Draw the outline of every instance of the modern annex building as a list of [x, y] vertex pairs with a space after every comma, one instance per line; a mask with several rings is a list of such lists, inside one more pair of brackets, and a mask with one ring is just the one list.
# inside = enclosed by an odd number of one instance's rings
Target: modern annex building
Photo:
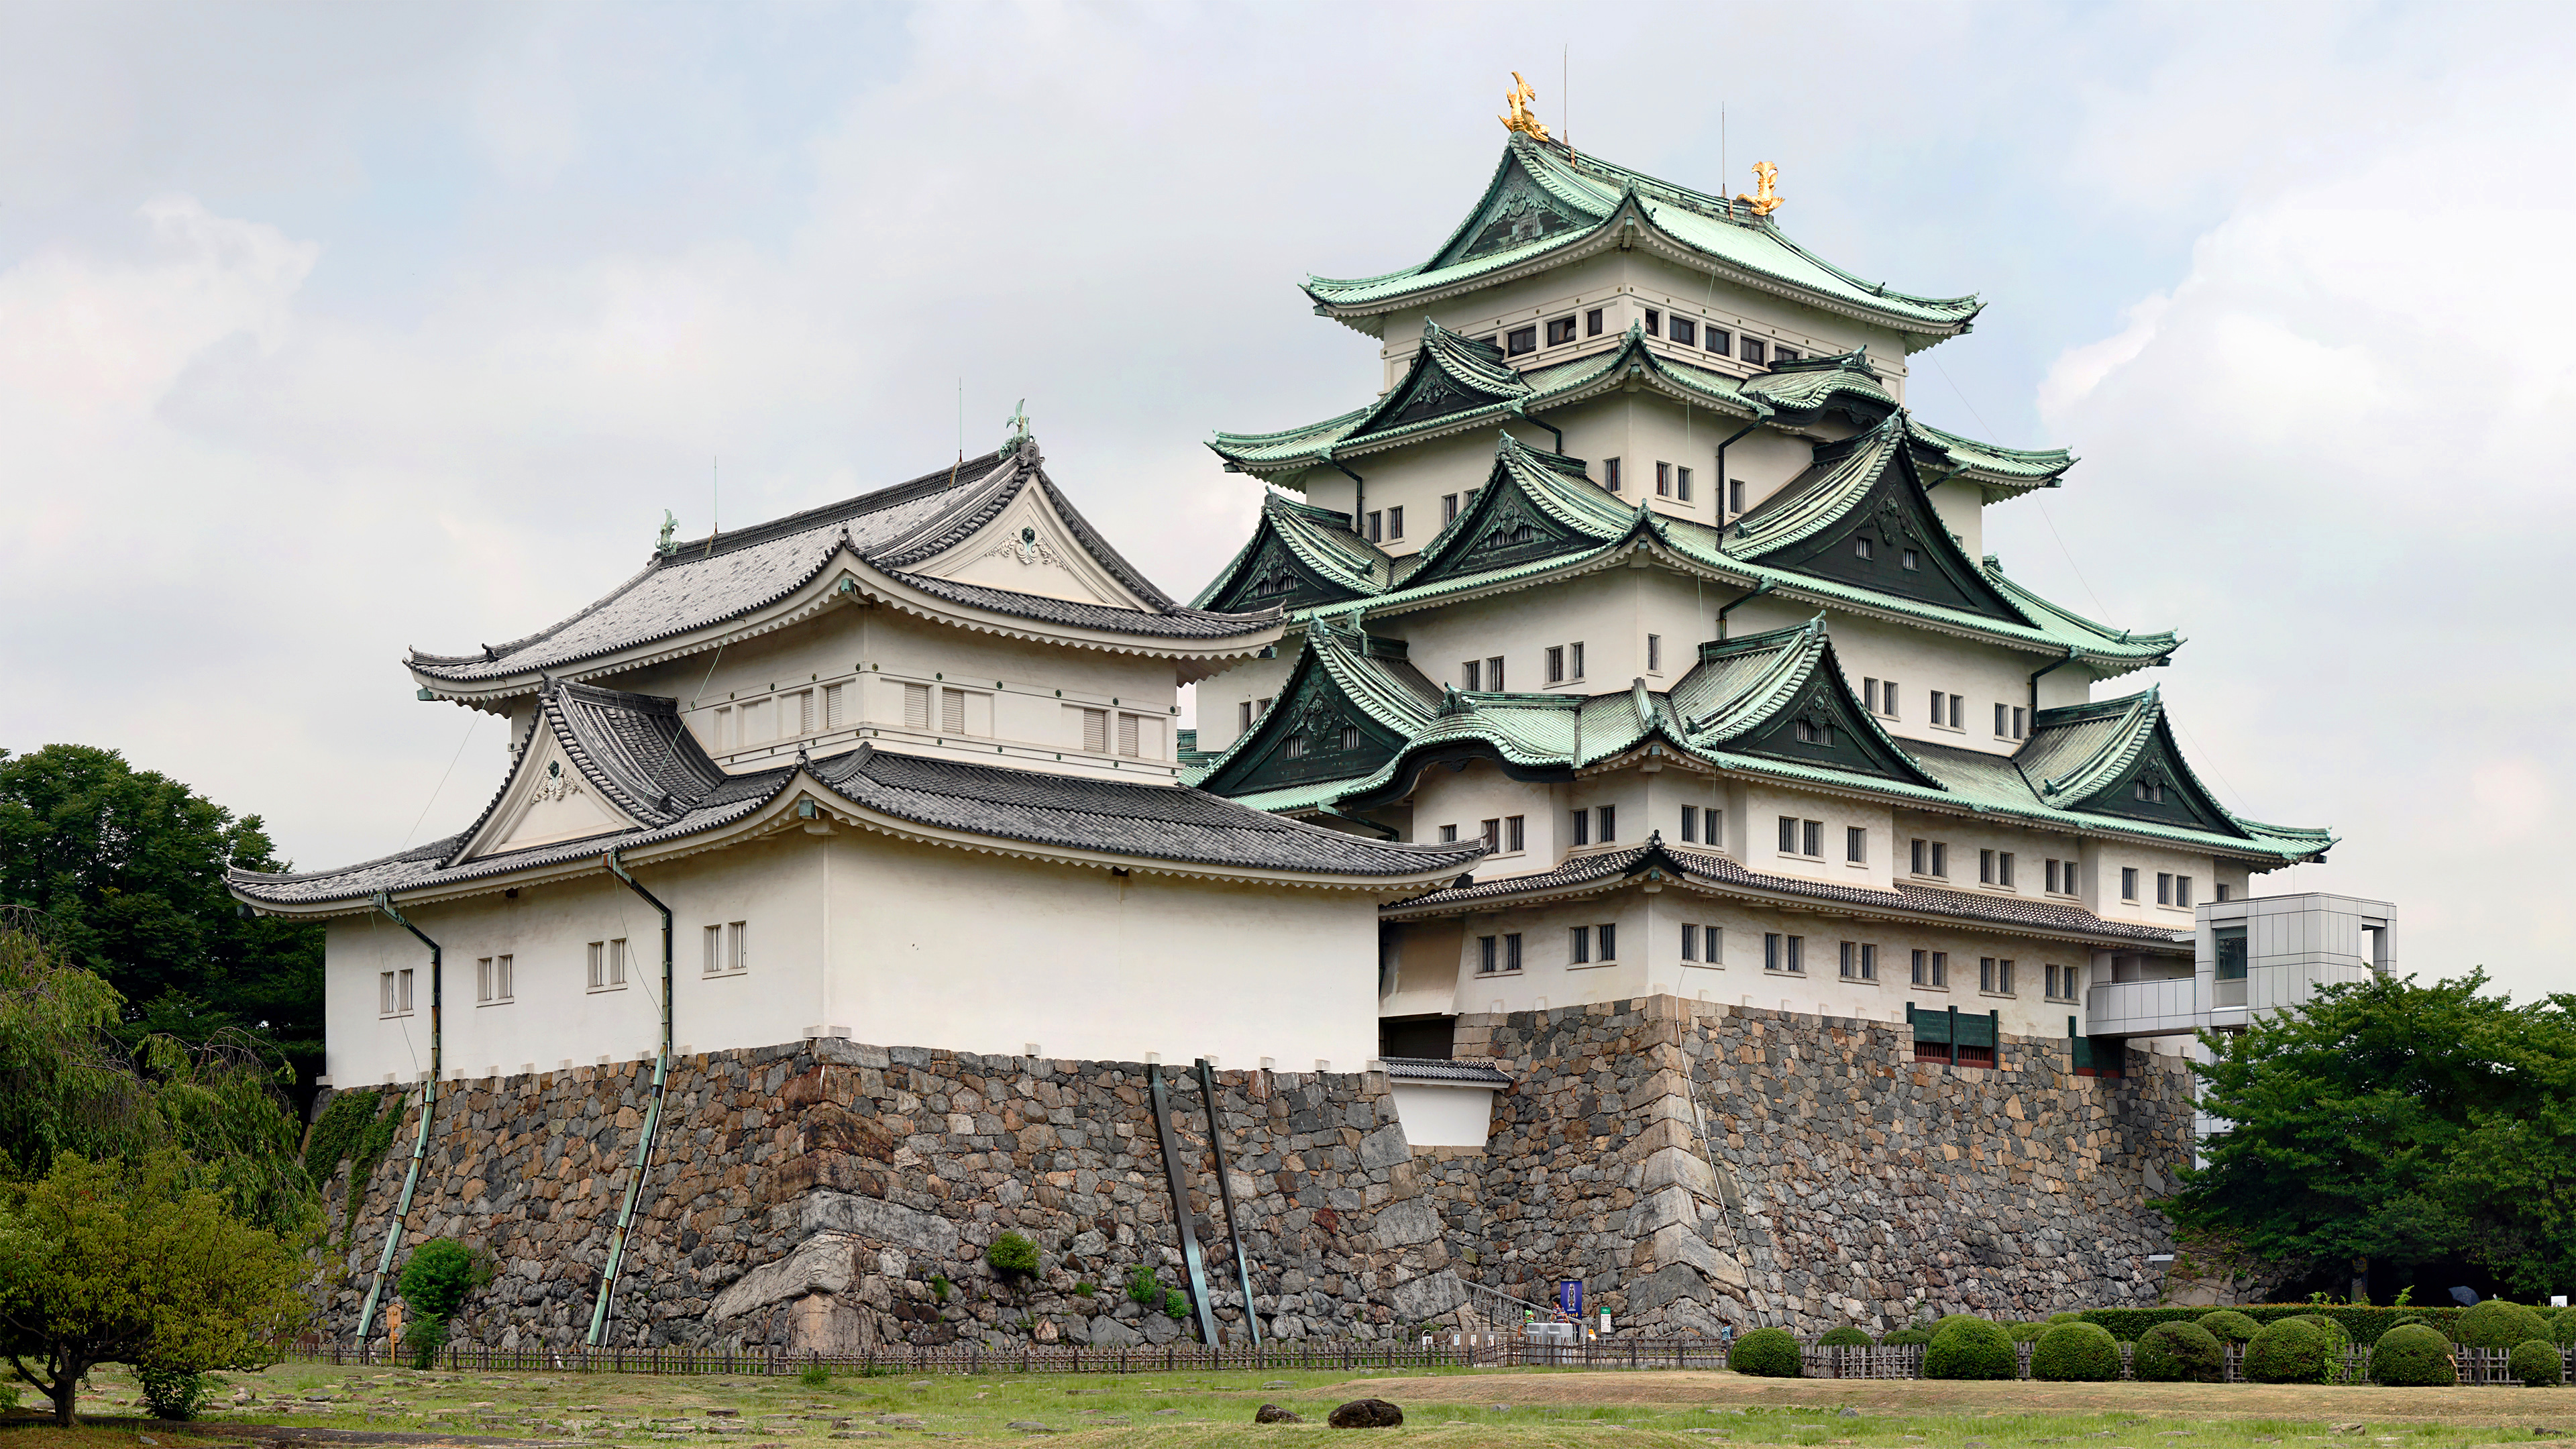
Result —
[[1423, 264], [1374, 278], [1307, 282], [1316, 312], [1382, 341], [1382, 392], [1345, 415], [1283, 431], [1215, 436], [1224, 464], [1273, 486], [1254, 534], [1195, 602], [1208, 610], [1287, 608], [1287, 640], [1201, 684], [1193, 774], [1211, 792], [1378, 839], [1484, 844], [1472, 881], [1387, 906], [1379, 1000], [1390, 1057], [1446, 1057], [1459, 1019], [1653, 995], [1914, 1024], [1925, 1056], [1990, 1061], [1997, 1033], [2078, 1038], [2087, 985], [2192, 976], [2195, 905], [2244, 897], [2259, 874], [2324, 853], [2329, 832], [2256, 823], [2227, 810], [2189, 768], [2146, 670], [2172, 662], [2177, 635], [2093, 622], [2020, 586], [1982, 546], [1984, 511], [2061, 482], [2073, 458], [1976, 442], [1920, 423], [1904, 406], [1911, 356], [1969, 330], [1979, 300], [1917, 296], [1840, 271], [1788, 238], [1764, 197], [1703, 195], [1578, 153], [1530, 129], [1516, 130], [1481, 199]]

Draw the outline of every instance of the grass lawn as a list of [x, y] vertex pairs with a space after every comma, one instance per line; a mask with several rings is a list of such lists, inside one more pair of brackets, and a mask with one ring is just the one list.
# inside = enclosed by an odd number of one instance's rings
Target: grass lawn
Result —
[[[634, 1445], [742, 1443], [751, 1449], [828, 1448], [835, 1440], [953, 1438], [1018, 1441], [1038, 1437], [1034, 1425], [1080, 1443], [1241, 1446], [1327, 1433], [1321, 1422], [1335, 1405], [1357, 1397], [1384, 1397], [1405, 1407], [1407, 1425], [1376, 1437], [1433, 1438], [1444, 1449], [1520, 1449], [1580, 1445], [1790, 1445], [1864, 1449], [2238, 1449], [2348, 1446], [2352, 1449], [2430, 1449], [2534, 1441], [2535, 1429], [2576, 1431], [2576, 1390], [2336, 1388], [2236, 1385], [1969, 1383], [1755, 1379], [1724, 1372], [1425, 1371], [1370, 1378], [1323, 1372], [837, 1378], [819, 1389], [796, 1380], [603, 1374], [455, 1374], [288, 1364], [257, 1374], [227, 1374], [223, 1402], [238, 1388], [257, 1398], [216, 1409], [184, 1435], [117, 1422], [142, 1413], [132, 1379], [120, 1368], [100, 1369], [81, 1409], [93, 1422], [71, 1434], [18, 1419], [0, 1449], [203, 1449], [253, 1440], [248, 1424], [303, 1426], [386, 1436]], [[1270, 1401], [1306, 1416], [1306, 1425], [1254, 1426], [1252, 1412]]]

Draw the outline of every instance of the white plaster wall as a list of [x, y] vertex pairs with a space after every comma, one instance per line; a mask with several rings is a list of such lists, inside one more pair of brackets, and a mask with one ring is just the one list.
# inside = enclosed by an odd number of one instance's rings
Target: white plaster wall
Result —
[[1410, 1147], [1485, 1147], [1490, 1134], [1492, 1090], [1486, 1088], [1433, 1086], [1394, 1083], [1390, 1089]]
[[[675, 1041], [700, 1051], [776, 1044], [825, 1027], [871, 1042], [1015, 1054], [1034, 1041], [1050, 1056], [1130, 1060], [1217, 1055], [1224, 1064], [1311, 1071], [1319, 1058], [1347, 1071], [1375, 1054], [1376, 903], [1362, 893], [1230, 885], [1060, 866], [902, 842], [844, 827], [828, 837], [796, 833], [637, 869], [638, 879], [675, 910]], [[658, 1041], [659, 918], [631, 892], [597, 878], [404, 910], [447, 951], [446, 1066], [466, 1078], [649, 1054]], [[429, 1060], [428, 952], [390, 921], [361, 915], [331, 921], [326, 942], [328, 1072], [339, 1086], [416, 1078]], [[701, 928], [739, 920], [749, 924], [748, 970], [710, 978], [703, 973]], [[623, 935], [631, 945], [625, 990], [587, 990], [586, 943]], [[507, 951], [515, 956], [516, 998], [508, 1005], [475, 1005], [475, 958]], [[417, 969], [414, 1015], [378, 1019], [378, 971]]]

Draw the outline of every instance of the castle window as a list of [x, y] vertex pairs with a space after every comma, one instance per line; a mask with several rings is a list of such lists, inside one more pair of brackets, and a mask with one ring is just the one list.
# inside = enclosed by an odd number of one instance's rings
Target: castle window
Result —
[[1765, 933], [1765, 971], [1787, 974], [1803, 974], [1803, 936]]
[[1873, 547], [1872, 540], [1863, 534], [1854, 538], [1854, 557], [1864, 560], [1873, 558]]
[[1572, 316], [1550, 320], [1547, 324], [1547, 344], [1552, 347], [1573, 342], [1576, 338], [1576, 322]]
[[1601, 336], [1605, 329], [1603, 309], [1589, 309], [1585, 314], [1585, 331], [1588, 336]]
[[2134, 903], [2138, 900], [2139, 882], [2139, 869], [2123, 867], [2120, 873], [2121, 899], [2126, 902]]
[[1846, 828], [1846, 859], [1849, 863], [1866, 864], [1868, 857], [1867, 847], [1868, 833], [1865, 827], [1852, 826]]
[[1459, 511], [1459, 495], [1453, 494], [1442, 495], [1442, 521], [1444, 526], [1454, 521]]
[[1621, 459], [1617, 457], [1603, 459], [1603, 485], [1607, 491], [1614, 493], [1621, 491], [1622, 479]]
[[1705, 328], [1704, 346], [1707, 351], [1720, 356], [1730, 355], [1732, 347], [1732, 334], [1727, 330], [1712, 326]]
[[1404, 537], [1404, 509], [1400, 506], [1387, 509], [1387, 535], [1389, 539], [1400, 540]]
[[1643, 331], [1647, 336], [1657, 336], [1661, 334], [1662, 314], [1658, 309], [1649, 308], [1644, 311]]
[[1506, 352], [1509, 356], [1518, 356], [1537, 351], [1537, 330], [1535, 326], [1516, 328], [1507, 334]]
[[1741, 360], [1750, 366], [1765, 366], [1765, 344], [1763, 340], [1746, 336], [1741, 341]]
[[1680, 501], [1688, 502], [1692, 500], [1693, 469], [1683, 466], [1676, 469], [1676, 495]]

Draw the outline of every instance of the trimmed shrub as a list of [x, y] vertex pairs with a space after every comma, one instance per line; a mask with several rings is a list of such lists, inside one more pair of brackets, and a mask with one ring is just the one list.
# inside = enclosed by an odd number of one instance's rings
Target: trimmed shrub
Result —
[[1967, 1315], [1953, 1315], [1943, 1320], [1933, 1331], [1923, 1365], [1924, 1378], [1949, 1380], [2014, 1379], [2018, 1377], [2017, 1355], [2011, 1339], [1993, 1322]]
[[1784, 1329], [1759, 1328], [1737, 1337], [1729, 1351], [1727, 1366], [1736, 1372], [1762, 1377], [1800, 1377], [1802, 1373], [1801, 1352], [1796, 1338]]
[[2324, 1383], [2337, 1365], [2333, 1351], [2337, 1341], [2314, 1322], [2302, 1317], [2284, 1319], [2265, 1326], [2248, 1342], [2244, 1364], [2245, 1375], [2249, 1381], [2267, 1383]]
[[2247, 1315], [2230, 1309], [2219, 1309], [2200, 1316], [2196, 1321], [2198, 1326], [2209, 1332], [2223, 1343], [2240, 1345], [2250, 1342], [2263, 1326]]
[[2224, 1344], [2209, 1330], [2193, 1323], [2164, 1323], [2150, 1328], [2138, 1341], [2132, 1360], [2132, 1369], [2139, 1380], [2169, 1382], [2218, 1382], [2224, 1376]]
[[2400, 1325], [2389, 1330], [2374, 1344], [2370, 1366], [2371, 1379], [2379, 1384], [2394, 1386], [2452, 1386], [2457, 1378], [2449, 1340], [2429, 1325], [2417, 1323]]
[[2533, 1309], [2500, 1299], [2488, 1299], [2470, 1308], [2460, 1317], [2452, 1335], [2463, 1346], [2504, 1350], [2532, 1340], [2546, 1340], [2551, 1337], [2548, 1323]]
[[1865, 1331], [1853, 1326], [1846, 1325], [1833, 1328], [1818, 1338], [1818, 1346], [1835, 1347], [1874, 1346], [1874, 1340]]
[[2018, 1321], [2002, 1325], [2010, 1339], [2016, 1343], [2035, 1341], [2053, 1325], [2045, 1321]]
[[2527, 1387], [2556, 1386], [2564, 1382], [2563, 1362], [2557, 1345], [2546, 1339], [2535, 1339], [2513, 1347], [2508, 1360], [2508, 1371]]
[[2095, 1382], [2119, 1380], [2122, 1368], [2119, 1346], [2106, 1329], [2094, 1324], [2078, 1322], [2051, 1326], [2036, 1342], [2030, 1361], [2033, 1378], [2057, 1382]]
[[1893, 1331], [1883, 1336], [1879, 1341], [1881, 1346], [1925, 1346], [1931, 1342], [1933, 1335], [1930, 1330], [1917, 1326]]

